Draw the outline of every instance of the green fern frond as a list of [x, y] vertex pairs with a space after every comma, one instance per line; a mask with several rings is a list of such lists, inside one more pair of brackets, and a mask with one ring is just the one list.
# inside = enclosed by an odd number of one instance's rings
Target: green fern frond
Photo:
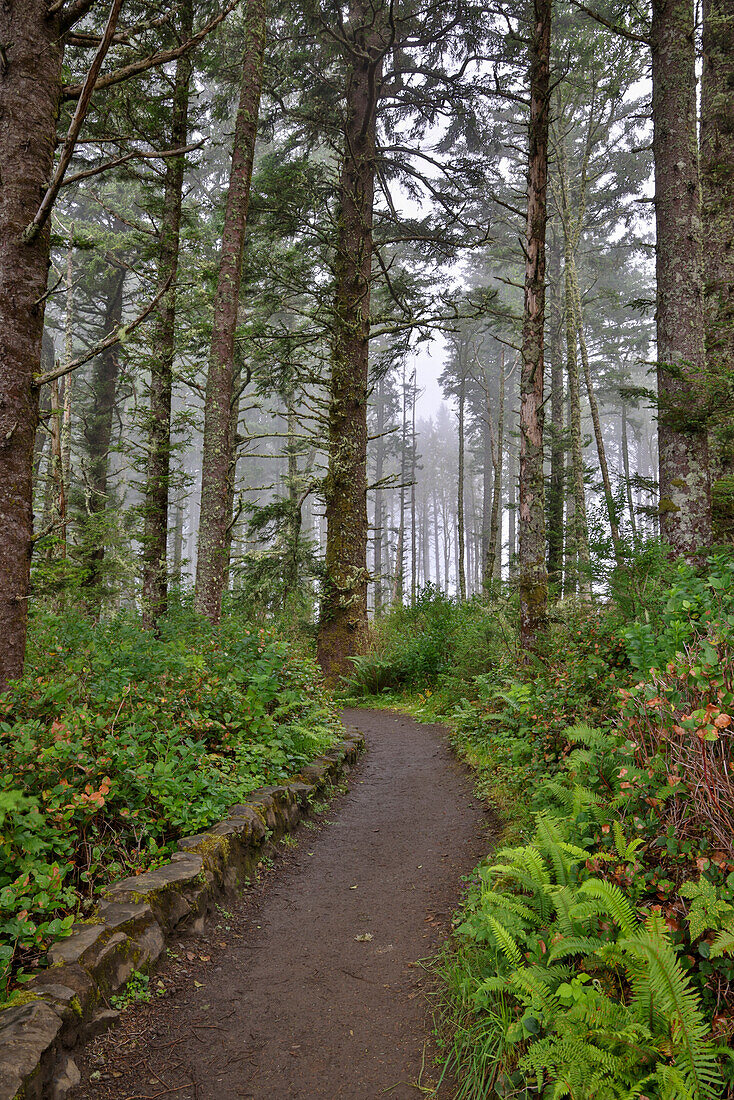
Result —
[[699, 997], [691, 987], [690, 978], [682, 971], [662, 918], [656, 914], [647, 918], [644, 931], [621, 942], [622, 949], [646, 964], [644, 973], [635, 969], [632, 980], [636, 995], [645, 1000], [650, 996], [658, 1012], [662, 1013], [668, 1022], [677, 1053], [674, 1065], [681, 1074], [696, 1100], [714, 1100], [721, 1086], [721, 1076], [712, 1044], [705, 1039], [708, 1027], [699, 1006]]
[[620, 929], [624, 936], [634, 936], [639, 930], [639, 921], [631, 904], [621, 889], [615, 884], [595, 879], [589, 879], [579, 887], [579, 894], [594, 899], [598, 904], [598, 912], [606, 914], [613, 919]]
[[507, 958], [512, 963], [517, 966], [521, 965], [523, 960], [522, 953], [516, 942], [508, 930], [491, 914], [487, 914], [487, 922], [492, 932], [495, 943], [498, 948]]
[[570, 956], [581, 955], [588, 956], [596, 953], [603, 944], [601, 939], [593, 937], [575, 937], [569, 936], [552, 945], [549, 951], [549, 961], [553, 962]]
[[571, 879], [571, 873], [572, 861], [568, 859], [562, 847], [563, 838], [559, 835], [557, 827], [547, 814], [537, 814], [536, 819], [537, 829], [535, 842], [540, 850], [549, 858], [554, 869], [556, 880], [561, 885], [568, 885]]
[[710, 949], [710, 958], [716, 958], [726, 954], [734, 953], [734, 921], [729, 926], [722, 930], [715, 938]]

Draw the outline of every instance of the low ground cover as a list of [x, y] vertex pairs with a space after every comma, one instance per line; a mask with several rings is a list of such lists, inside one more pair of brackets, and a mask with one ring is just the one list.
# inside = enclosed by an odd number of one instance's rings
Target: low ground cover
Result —
[[264, 628], [251, 626], [232, 615], [216, 630], [190, 612], [180, 609], [162, 623], [160, 639], [141, 629], [137, 616], [125, 613], [95, 625], [77, 613], [38, 615], [33, 625], [27, 675], [0, 698], [0, 929], [0, 1002], [41, 961], [50, 942], [92, 912], [97, 889], [114, 878], [141, 872], [167, 856], [180, 836], [198, 832], [225, 815], [228, 808], [262, 785], [281, 782], [335, 742], [340, 724], [332, 703], [320, 687], [315, 665], [295, 644]]
[[[734, 795], [730, 778], [734, 759], [734, 558], [724, 551], [697, 567], [637, 561], [615, 598], [595, 607], [568, 605], [555, 610], [546, 658], [523, 669], [512, 652], [512, 600], [459, 609], [453, 626], [443, 626], [445, 663], [433, 682], [402, 681], [415, 712], [450, 718], [458, 748], [475, 767], [486, 790], [513, 818], [506, 845], [484, 866], [456, 929], [455, 942], [439, 965], [444, 980], [445, 1060], [458, 1071], [463, 1098], [491, 1097], [696, 1098], [734, 1095], [730, 1039], [734, 1031]], [[405, 665], [400, 640], [409, 636], [405, 610], [377, 642], [384, 678]], [[484, 618], [486, 668], [468, 672], [457, 658], [469, 632], [480, 637]], [[424, 606], [415, 612], [414, 629], [428, 631], [454, 618], [450, 608], [435, 614]], [[354, 683], [364, 685], [366, 658]]]

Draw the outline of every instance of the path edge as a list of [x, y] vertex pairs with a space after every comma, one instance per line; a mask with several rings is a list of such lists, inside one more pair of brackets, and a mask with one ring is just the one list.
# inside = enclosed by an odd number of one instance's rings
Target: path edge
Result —
[[125, 985], [134, 971], [148, 972], [162, 955], [173, 936], [185, 931], [201, 932], [216, 903], [235, 893], [257, 874], [258, 864], [273, 851], [275, 842], [293, 830], [318, 796], [335, 783], [356, 763], [366, 744], [362, 732], [347, 729], [336, 746], [301, 769], [289, 783], [254, 790], [246, 802], [230, 807], [226, 817], [202, 833], [180, 839], [172, 858], [156, 869], [108, 884], [93, 919], [74, 925], [72, 936], [54, 943], [48, 952], [50, 966], [38, 971], [24, 987], [21, 1001], [0, 1010], [0, 1100], [66, 1100], [79, 1082], [80, 1074], [70, 1052], [107, 1028], [119, 1015], [108, 999]]

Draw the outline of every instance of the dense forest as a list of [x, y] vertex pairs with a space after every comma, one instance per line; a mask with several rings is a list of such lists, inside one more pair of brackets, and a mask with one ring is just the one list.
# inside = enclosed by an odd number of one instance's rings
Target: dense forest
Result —
[[0, 6], [0, 726], [4, 773], [0, 781], [0, 999], [12, 1001], [55, 939], [92, 914], [99, 884], [146, 867], [260, 786], [294, 775], [338, 736], [337, 699], [349, 696], [448, 721], [457, 750], [478, 772], [480, 788], [511, 820], [506, 846], [479, 875], [457, 934], [439, 965], [445, 992], [446, 1061], [462, 1096], [699, 1097], [734, 1095], [734, 1074], [723, 1048], [734, 1030], [734, 801], [730, 778], [734, 651], [734, 9], [728, 0], [492, 0], [305, 0], [297, 5], [263, 0], [15, 0]]

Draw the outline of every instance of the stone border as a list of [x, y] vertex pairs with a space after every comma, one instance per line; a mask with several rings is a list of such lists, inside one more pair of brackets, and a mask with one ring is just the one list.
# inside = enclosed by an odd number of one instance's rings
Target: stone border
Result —
[[355, 763], [365, 744], [362, 733], [347, 731], [339, 745], [303, 768], [289, 784], [254, 790], [246, 803], [231, 807], [226, 819], [200, 834], [181, 839], [169, 862], [156, 869], [112, 883], [105, 889], [94, 920], [75, 925], [72, 935], [53, 944], [48, 953], [51, 966], [38, 972], [24, 987], [22, 1001], [0, 1011], [0, 1100], [64, 1100], [81, 1080], [70, 1050], [98, 1034], [120, 1015], [109, 1007], [109, 996], [122, 988], [135, 970], [150, 970], [173, 934], [185, 929], [200, 933], [215, 904], [256, 875], [258, 865], [273, 848], [273, 843], [294, 828], [313, 800]]

